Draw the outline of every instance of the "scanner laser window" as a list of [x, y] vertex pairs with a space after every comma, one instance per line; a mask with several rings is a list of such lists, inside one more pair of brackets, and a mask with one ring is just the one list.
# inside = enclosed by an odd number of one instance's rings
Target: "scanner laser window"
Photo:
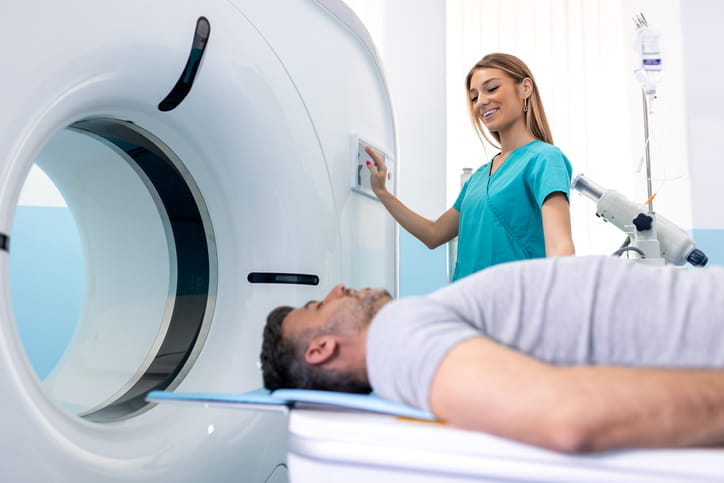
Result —
[[201, 63], [207, 44], [211, 30], [209, 21], [204, 17], [200, 17], [197, 22], [190, 51], [184, 68], [179, 79], [166, 97], [159, 103], [158, 108], [161, 111], [169, 111], [175, 109], [186, 97], [190, 91]]

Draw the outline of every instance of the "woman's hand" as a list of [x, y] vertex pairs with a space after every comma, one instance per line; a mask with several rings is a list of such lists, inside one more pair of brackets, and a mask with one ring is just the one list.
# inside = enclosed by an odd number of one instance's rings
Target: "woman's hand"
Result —
[[365, 147], [365, 151], [369, 154], [373, 161], [373, 163], [368, 162], [367, 166], [370, 172], [370, 182], [373, 192], [379, 197], [380, 194], [386, 192], [386, 182], [389, 177], [387, 167], [383, 158], [376, 153], [370, 146]]
[[456, 236], [458, 231], [459, 213], [455, 208], [450, 208], [434, 222], [416, 213], [407, 207], [386, 189], [386, 182], [389, 178], [388, 170], [383, 158], [374, 151], [371, 147], [367, 146], [365, 150], [374, 162], [368, 162], [367, 166], [370, 172], [370, 182], [373, 192], [396, 221], [409, 232], [420, 240], [431, 249], [449, 241]]

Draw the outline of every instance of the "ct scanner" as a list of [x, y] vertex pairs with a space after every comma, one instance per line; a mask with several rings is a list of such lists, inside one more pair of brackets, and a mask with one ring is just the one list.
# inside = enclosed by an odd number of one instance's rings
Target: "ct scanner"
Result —
[[[11, 51], [3, 60], [0, 126], [0, 230], [1, 236], [0, 375], [0, 478], [4, 481], [285, 481], [287, 417], [278, 413], [234, 412], [149, 404], [144, 397], [150, 389], [244, 392], [261, 386], [258, 357], [265, 314], [279, 303], [299, 304], [321, 296], [336, 282], [396, 288], [395, 229], [378, 202], [366, 195], [356, 156], [358, 136], [394, 158], [396, 142], [390, 99], [372, 43], [358, 19], [339, 1], [290, 0], [282, 2], [239, 0], [98, 2], [93, 0], [2, 2], [0, 42]], [[34, 163], [52, 180], [73, 214], [83, 248], [85, 289], [80, 319], [64, 356], [42, 382], [34, 373], [17, 333], [7, 277], [14, 250], [13, 222], [22, 186]]]
[[[151, 404], [144, 397], [149, 390], [242, 393], [262, 384], [257, 364], [262, 323], [269, 308], [281, 303], [298, 304], [319, 296], [339, 280], [353, 286], [382, 285], [396, 293], [396, 238], [394, 225], [365, 187], [360, 145], [372, 144], [394, 163], [397, 146], [391, 101], [374, 48], [357, 18], [339, 0], [236, 0], [103, 2], [88, 0], [55, 1], [5, 2], [0, 9], [5, 24], [0, 37], [5, 48], [0, 99], [0, 472], [3, 481], [392, 481], [722, 481], [724, 454], [718, 449], [635, 451], [585, 457], [569, 457], [480, 434], [384, 415], [337, 409], [306, 407], [283, 411], [232, 410], [211, 405]], [[9, 279], [17, 201], [33, 164], [51, 178], [73, 215], [83, 247], [85, 289], [78, 324], [66, 351], [47, 377], [37, 377], [18, 334]]]

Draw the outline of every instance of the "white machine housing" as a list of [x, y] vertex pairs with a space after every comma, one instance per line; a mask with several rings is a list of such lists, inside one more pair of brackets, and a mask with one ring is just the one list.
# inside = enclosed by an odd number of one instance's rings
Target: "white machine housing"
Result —
[[[355, 135], [374, 142], [391, 159], [396, 159], [396, 133], [388, 89], [369, 34], [340, 0], [290, 0], [280, 3], [240, 0], [98, 2], [91, 0], [51, 1], [3, 2], [0, 12], [6, 21], [0, 39], [4, 47], [0, 123], [0, 265], [0, 454], [4, 479], [11, 481], [285, 481], [286, 415], [146, 404], [142, 395], [152, 388], [210, 392], [245, 392], [261, 386], [258, 356], [264, 319], [271, 307], [322, 298], [335, 283], [385, 287], [395, 294], [397, 266], [395, 226], [378, 201], [350, 189], [350, 138]], [[46, 381], [37, 379], [18, 335], [9, 288], [9, 266], [13, 251], [13, 222], [23, 182], [36, 161], [56, 183], [76, 219], [85, 254], [87, 286], [82, 316], [68, 350]], [[165, 103], [178, 83], [191, 87], [176, 101]], [[175, 349], [177, 339], [185, 339], [181, 353]]]

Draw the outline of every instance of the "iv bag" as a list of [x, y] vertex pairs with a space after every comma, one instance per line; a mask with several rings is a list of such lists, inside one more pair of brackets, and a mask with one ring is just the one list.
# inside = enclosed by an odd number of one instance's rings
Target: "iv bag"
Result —
[[655, 94], [657, 86], [662, 74], [662, 61], [660, 47], [660, 40], [658, 32], [654, 29], [646, 26], [641, 26], [636, 29], [634, 37], [634, 46], [638, 59], [638, 65], [634, 72], [637, 79], [642, 85], [646, 94], [651, 95]]

